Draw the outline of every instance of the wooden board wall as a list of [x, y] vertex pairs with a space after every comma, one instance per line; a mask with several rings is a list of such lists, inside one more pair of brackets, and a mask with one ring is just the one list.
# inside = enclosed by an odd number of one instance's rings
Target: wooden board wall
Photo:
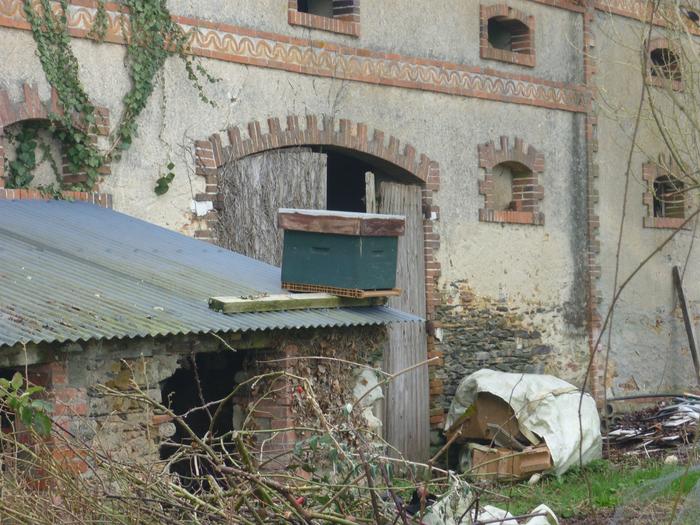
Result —
[[[424, 244], [421, 202], [421, 187], [381, 181], [378, 193], [379, 200], [378, 209], [379, 213], [406, 215], [405, 235], [399, 238], [398, 250], [397, 287], [403, 290], [402, 296], [389, 299], [389, 306], [423, 317], [426, 313]], [[386, 395], [384, 420], [386, 440], [402, 452], [407, 459], [418, 461], [427, 461], [429, 453], [429, 400], [428, 367], [424, 366], [400, 376], [391, 384]], [[402, 370], [427, 359], [427, 343], [424, 323], [402, 323], [392, 325], [389, 329], [389, 348], [384, 357], [384, 369], [392, 373]]]
[[223, 247], [276, 266], [281, 264], [283, 234], [277, 227], [277, 213], [280, 208], [325, 209], [327, 196], [327, 155], [316, 153], [306, 148], [276, 150], [247, 157], [223, 166], [220, 178], [220, 190], [224, 200], [217, 231], [219, 243]]

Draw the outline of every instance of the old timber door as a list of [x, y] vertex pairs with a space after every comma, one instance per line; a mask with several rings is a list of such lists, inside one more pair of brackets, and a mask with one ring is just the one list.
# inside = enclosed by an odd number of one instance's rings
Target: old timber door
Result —
[[327, 158], [325, 154], [315, 153], [305, 148], [276, 150], [244, 158], [227, 164], [222, 170], [220, 189], [224, 200], [218, 230], [219, 244], [226, 248], [276, 266], [281, 264], [283, 232], [277, 228], [277, 213], [279, 208], [325, 209], [327, 200]]
[[[398, 251], [397, 287], [402, 289], [402, 295], [389, 300], [390, 306], [425, 318], [426, 314], [424, 244], [421, 202], [421, 188], [416, 185], [409, 185], [390, 182], [380, 182], [378, 194], [378, 212], [389, 214], [401, 214], [406, 216], [406, 234], [399, 238]], [[391, 384], [386, 395], [385, 410], [385, 439], [404, 454], [407, 459], [418, 461], [426, 461], [429, 453], [429, 390], [427, 365], [398, 376]], [[427, 343], [424, 323], [399, 323], [389, 327], [389, 348], [384, 358], [384, 369], [391, 373], [398, 372], [427, 359]]]

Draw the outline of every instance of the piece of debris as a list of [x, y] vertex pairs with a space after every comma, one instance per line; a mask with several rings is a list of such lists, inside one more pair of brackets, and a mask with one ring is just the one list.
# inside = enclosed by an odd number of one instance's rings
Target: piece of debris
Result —
[[498, 480], [530, 479], [536, 473], [552, 471], [559, 476], [581, 460], [585, 464], [602, 456], [602, 446], [599, 415], [593, 398], [565, 381], [546, 375], [507, 373], [485, 369], [469, 375], [460, 383], [450, 408], [445, 427], [448, 440], [460, 449], [460, 469], [465, 472]]
[[604, 439], [607, 446], [624, 455], [643, 455], [648, 456], [665, 455], [668, 449], [677, 447], [686, 446], [693, 443], [700, 418], [700, 397], [692, 394], [686, 394], [661, 403], [656, 408], [646, 409], [636, 412], [614, 417], [608, 421], [608, 431]]
[[546, 445], [518, 450], [485, 446], [469, 442], [468, 446], [471, 451], [471, 473], [476, 476], [499, 480], [516, 480], [529, 478], [534, 474], [549, 470], [553, 467], [551, 455]]

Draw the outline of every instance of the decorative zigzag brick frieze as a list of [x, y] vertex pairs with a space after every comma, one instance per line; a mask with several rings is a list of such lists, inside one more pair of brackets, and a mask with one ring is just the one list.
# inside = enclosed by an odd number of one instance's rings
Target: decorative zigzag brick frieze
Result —
[[[308, 39], [302, 39], [235, 26], [175, 16], [174, 19], [190, 37], [191, 53], [202, 57], [317, 76], [337, 78], [380, 85], [445, 93], [451, 95], [487, 99], [578, 112], [585, 111], [586, 92], [579, 85], [553, 82], [529, 76], [499, 72], [493, 70], [441, 61], [377, 52]], [[72, 36], [86, 38], [91, 29], [96, 15], [96, 5], [93, 1], [75, 0], [69, 6], [67, 17], [68, 26]], [[30, 29], [24, 16], [21, 0], [0, 0], [0, 26]], [[114, 43], [124, 43], [123, 28], [129, 25], [122, 22], [123, 8], [115, 4], [105, 4], [109, 21], [105, 40]]]

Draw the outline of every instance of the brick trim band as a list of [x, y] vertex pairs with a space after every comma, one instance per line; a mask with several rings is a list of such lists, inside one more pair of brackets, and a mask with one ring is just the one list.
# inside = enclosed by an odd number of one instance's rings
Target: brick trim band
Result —
[[[183, 17], [172, 17], [190, 37], [189, 45], [193, 54], [207, 58], [316, 76], [327, 77], [394, 87], [427, 91], [576, 112], [585, 112], [586, 92], [581, 85], [549, 81], [536, 77], [500, 72], [488, 69], [449, 62], [373, 51], [309, 39], [302, 39], [230, 25]], [[88, 0], [73, 0], [68, 9], [67, 22], [70, 34], [75, 37], [86, 39], [94, 23], [96, 12], [95, 2]], [[0, 3], [0, 26], [29, 30], [29, 26], [24, 17], [22, 0], [6, 0]], [[123, 27], [128, 25], [124, 20], [123, 8], [116, 4], [106, 4], [108, 23], [105, 41], [124, 45]]]
[[[484, 207], [479, 210], [479, 220], [483, 222], [489, 222], [540, 225], [544, 225], [544, 214], [539, 211], [539, 203], [544, 197], [544, 189], [539, 183], [539, 176], [544, 170], [544, 155], [531, 146], [526, 149], [524, 141], [520, 138], [515, 138], [512, 147], [508, 138], [503, 135], [500, 139], [500, 149], [492, 141], [478, 146], [479, 166], [486, 171], [483, 180], [479, 181], [479, 193], [484, 196]], [[495, 185], [493, 169], [499, 165], [514, 166], [525, 168], [521, 174], [512, 178], [512, 201], [513, 209], [503, 210], [495, 209]]]
[[[438, 282], [441, 272], [441, 265], [437, 257], [440, 246], [440, 236], [435, 225], [439, 219], [439, 208], [436, 204], [436, 196], [440, 186], [440, 165], [423, 154], [418, 154], [411, 144], [402, 144], [400, 140], [377, 129], [370, 129], [367, 124], [324, 116], [309, 115], [302, 117], [292, 115], [287, 117], [285, 128], [278, 118], [268, 118], [266, 124], [256, 121], [248, 123], [244, 129], [233, 127], [227, 130], [227, 146], [219, 134], [214, 134], [207, 139], [195, 141], [195, 173], [206, 180], [205, 192], [196, 195], [196, 201], [210, 201], [214, 210], [206, 219], [207, 228], [195, 232], [195, 237], [209, 241], [215, 241], [216, 210], [220, 208], [222, 200], [218, 190], [218, 171], [224, 164], [252, 155], [275, 149], [298, 146], [331, 146], [363, 153], [402, 168], [422, 183], [422, 199], [425, 267], [426, 315], [427, 320], [434, 319], [440, 301]], [[434, 338], [428, 335], [428, 347], [431, 357], [436, 357]], [[437, 397], [431, 388], [431, 408]], [[439, 425], [443, 418], [436, 417], [433, 425]], [[442, 366], [437, 359], [430, 367]]]
[[[94, 192], [60, 191], [61, 200], [87, 202], [108, 209], [112, 209], [112, 197], [110, 194]], [[54, 195], [45, 193], [35, 189], [12, 189], [0, 188], [0, 200], [42, 200], [47, 201], [56, 199]]]

